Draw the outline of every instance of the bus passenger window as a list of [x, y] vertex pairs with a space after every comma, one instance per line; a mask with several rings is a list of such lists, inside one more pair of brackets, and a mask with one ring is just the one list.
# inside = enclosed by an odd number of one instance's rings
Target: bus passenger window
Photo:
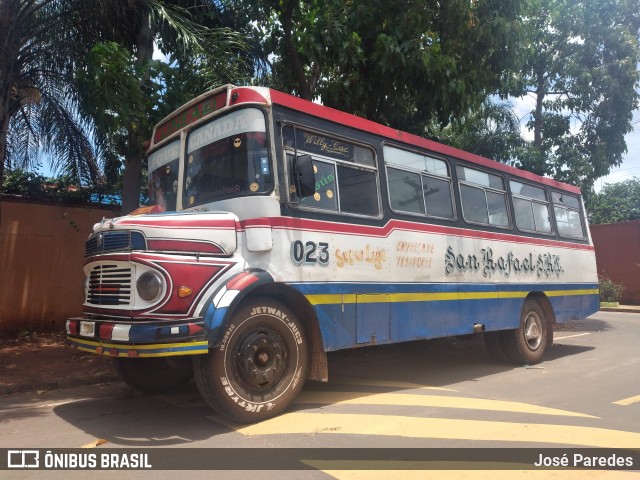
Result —
[[487, 206], [486, 205], [485, 193], [482, 189], [476, 188], [466, 185], [461, 185], [460, 191], [464, 217], [466, 221], [485, 224], [489, 223]]
[[374, 172], [337, 165], [338, 177], [338, 181], [340, 200], [340, 210], [343, 212], [372, 216], [377, 215], [379, 210], [376, 180]]
[[443, 160], [389, 146], [384, 146], [383, 151], [387, 168], [389, 199], [393, 211], [424, 215], [431, 217], [450, 219], [454, 218], [454, 212], [451, 191], [451, 182], [447, 163]]
[[508, 228], [510, 224], [507, 206], [507, 201], [504, 181], [500, 176], [462, 166], [458, 165], [457, 169], [461, 198], [464, 219], [468, 222], [489, 225], [504, 228]]
[[580, 239], [585, 238], [584, 231], [584, 226], [580, 211], [580, 202], [578, 198], [564, 193], [552, 192], [552, 197], [554, 205], [554, 211], [558, 233], [564, 237]]
[[549, 205], [546, 193], [544, 189], [512, 180], [510, 184], [514, 210], [516, 225], [519, 230], [548, 234], [552, 233], [552, 228], [550, 220]]
[[421, 214], [425, 215], [425, 209], [422, 185], [420, 174], [392, 168], [388, 168], [387, 172], [389, 185], [391, 208], [394, 210]]
[[423, 175], [422, 177], [424, 189], [424, 200], [426, 205], [427, 215], [435, 217], [448, 218], [453, 218], [453, 207], [451, 197], [451, 186], [450, 181], [444, 180], [429, 176]]

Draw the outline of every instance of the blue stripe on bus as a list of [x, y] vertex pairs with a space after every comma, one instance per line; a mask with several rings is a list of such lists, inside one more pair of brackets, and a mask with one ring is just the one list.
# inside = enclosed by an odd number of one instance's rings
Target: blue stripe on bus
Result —
[[550, 302], [558, 323], [583, 319], [599, 309], [598, 285], [593, 283], [583, 284], [448, 284], [312, 283], [291, 284], [307, 297], [313, 305], [320, 324], [325, 350], [329, 351], [376, 343], [390, 343], [473, 333], [474, 323], [482, 323], [487, 331], [516, 328], [519, 323], [521, 306], [530, 291], [545, 292]]

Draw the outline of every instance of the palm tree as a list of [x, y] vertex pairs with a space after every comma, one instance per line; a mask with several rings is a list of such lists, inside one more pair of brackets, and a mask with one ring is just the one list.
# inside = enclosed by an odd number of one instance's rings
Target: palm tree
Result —
[[0, 185], [4, 176], [5, 165], [29, 166], [41, 148], [50, 153], [56, 164], [79, 181], [94, 182], [100, 178], [100, 171], [86, 127], [77, 110], [77, 91], [74, 86], [74, 69], [82, 53], [76, 26], [77, 19], [72, 2], [63, 0], [0, 0]]
[[518, 155], [527, 146], [521, 136], [519, 120], [509, 103], [495, 103], [489, 97], [476, 109], [471, 111], [440, 131], [436, 127], [433, 132], [438, 140], [464, 150], [472, 152], [500, 162], [512, 164]]
[[[98, 127], [96, 139], [101, 149], [111, 156], [111, 165], [123, 163], [122, 212], [126, 213], [136, 208], [139, 202], [145, 144], [150, 138], [153, 124], [186, 100], [192, 98], [208, 88], [249, 76], [251, 72], [243, 58], [246, 47], [243, 37], [230, 28], [229, 18], [212, 0], [100, 0], [91, 4], [97, 25], [85, 24], [89, 32], [102, 30], [104, 43], [96, 46], [82, 73], [83, 111], [89, 114]], [[155, 41], [177, 65], [171, 75], [180, 77], [174, 84], [167, 78], [157, 79], [158, 72], [168, 70], [167, 66], [160, 68], [152, 60]], [[160, 89], [164, 95], [164, 106], [157, 96]], [[181, 93], [176, 95], [175, 85], [180, 85]], [[191, 85], [192, 91], [185, 91], [184, 85]], [[167, 102], [168, 97], [175, 103]]]
[[[99, 0], [95, 2], [80, 0], [0, 0], [0, 185], [7, 165], [30, 166], [37, 151], [48, 150], [55, 166], [82, 182], [96, 182], [102, 178], [95, 147], [106, 157], [114, 158], [114, 153], [124, 158], [123, 212], [127, 212], [138, 206], [141, 181], [142, 159], [145, 153], [144, 142], [150, 137], [152, 105], [141, 108], [139, 103], [127, 101], [129, 93], [122, 86], [131, 87], [133, 78], [137, 97], [144, 96], [151, 79], [146, 66], [152, 58], [154, 41], [158, 40], [164, 50], [184, 65], [189, 64], [212, 86], [242, 75], [241, 53], [244, 48], [242, 37], [226, 27], [221, 19], [216, 17], [215, 2], [204, 0]], [[78, 72], [86, 71], [91, 48], [102, 42], [113, 42], [130, 52], [134, 68], [129, 71], [130, 77], [114, 82], [115, 91], [102, 92], [80, 87]], [[114, 144], [112, 131], [105, 130], [104, 111], [113, 112], [111, 103], [117, 97], [123, 99], [119, 105], [128, 105], [129, 112], [120, 112], [118, 129], [125, 132], [125, 140]], [[202, 21], [207, 18], [211, 19], [214, 29]], [[85, 108], [89, 104], [99, 108]]]

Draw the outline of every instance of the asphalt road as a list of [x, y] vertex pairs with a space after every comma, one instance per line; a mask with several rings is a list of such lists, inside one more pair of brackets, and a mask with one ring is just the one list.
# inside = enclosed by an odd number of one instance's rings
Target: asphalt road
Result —
[[[489, 453], [514, 447], [535, 449], [606, 448], [640, 448], [640, 314], [601, 312], [555, 333], [555, 341], [544, 362], [535, 366], [511, 366], [492, 361], [477, 337], [455, 338], [338, 352], [330, 355], [330, 383], [310, 383], [289, 413], [255, 425], [238, 425], [227, 422], [207, 408], [192, 384], [174, 393], [153, 397], [141, 396], [118, 384], [52, 391], [39, 395], [13, 395], [0, 398], [0, 448], [86, 448], [88, 453], [114, 448], [176, 447], [184, 450], [163, 450], [163, 463], [182, 465], [193, 448], [273, 448], [274, 456], [286, 465], [287, 448], [372, 448], [399, 449], [396, 464], [386, 454], [372, 460], [370, 450], [364, 450], [365, 460], [333, 462], [329, 457], [308, 461], [309, 470], [240, 470], [217, 472], [215, 478], [305, 479], [502, 478], [638, 478], [638, 472], [555, 470], [438, 470], [437, 464], [404, 458], [402, 452], [414, 449], [452, 448], [468, 456], [483, 447]], [[0, 478], [85, 478], [88, 472], [0, 470]], [[121, 471], [93, 471], [90, 478], [176, 478], [176, 472], [155, 470], [151, 472]], [[210, 457], [233, 463], [238, 450], [210, 450]], [[188, 471], [189, 478], [213, 478], [210, 471]], [[265, 450], [256, 450], [246, 463], [257, 462]]]

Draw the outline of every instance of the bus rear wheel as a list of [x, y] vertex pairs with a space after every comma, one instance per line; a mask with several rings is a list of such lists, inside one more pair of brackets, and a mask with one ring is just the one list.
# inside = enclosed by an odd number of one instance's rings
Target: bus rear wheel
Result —
[[222, 415], [238, 422], [245, 423], [257, 422], [278, 415], [290, 405], [302, 389], [309, 367], [307, 344], [303, 328], [292, 312], [282, 304], [269, 298], [255, 298], [241, 306], [226, 327], [221, 344], [206, 354], [194, 357], [195, 382], [203, 398], [208, 405]]
[[542, 361], [548, 342], [549, 326], [542, 308], [535, 300], [529, 299], [524, 302], [521, 313], [520, 323], [518, 329], [500, 332], [501, 338], [501, 345], [506, 358], [511, 362], [521, 364], [536, 364]]
[[193, 377], [193, 365], [190, 357], [133, 358], [119, 357], [116, 361], [116, 369], [124, 382], [134, 389], [150, 395], [163, 393], [174, 390], [190, 381]]

